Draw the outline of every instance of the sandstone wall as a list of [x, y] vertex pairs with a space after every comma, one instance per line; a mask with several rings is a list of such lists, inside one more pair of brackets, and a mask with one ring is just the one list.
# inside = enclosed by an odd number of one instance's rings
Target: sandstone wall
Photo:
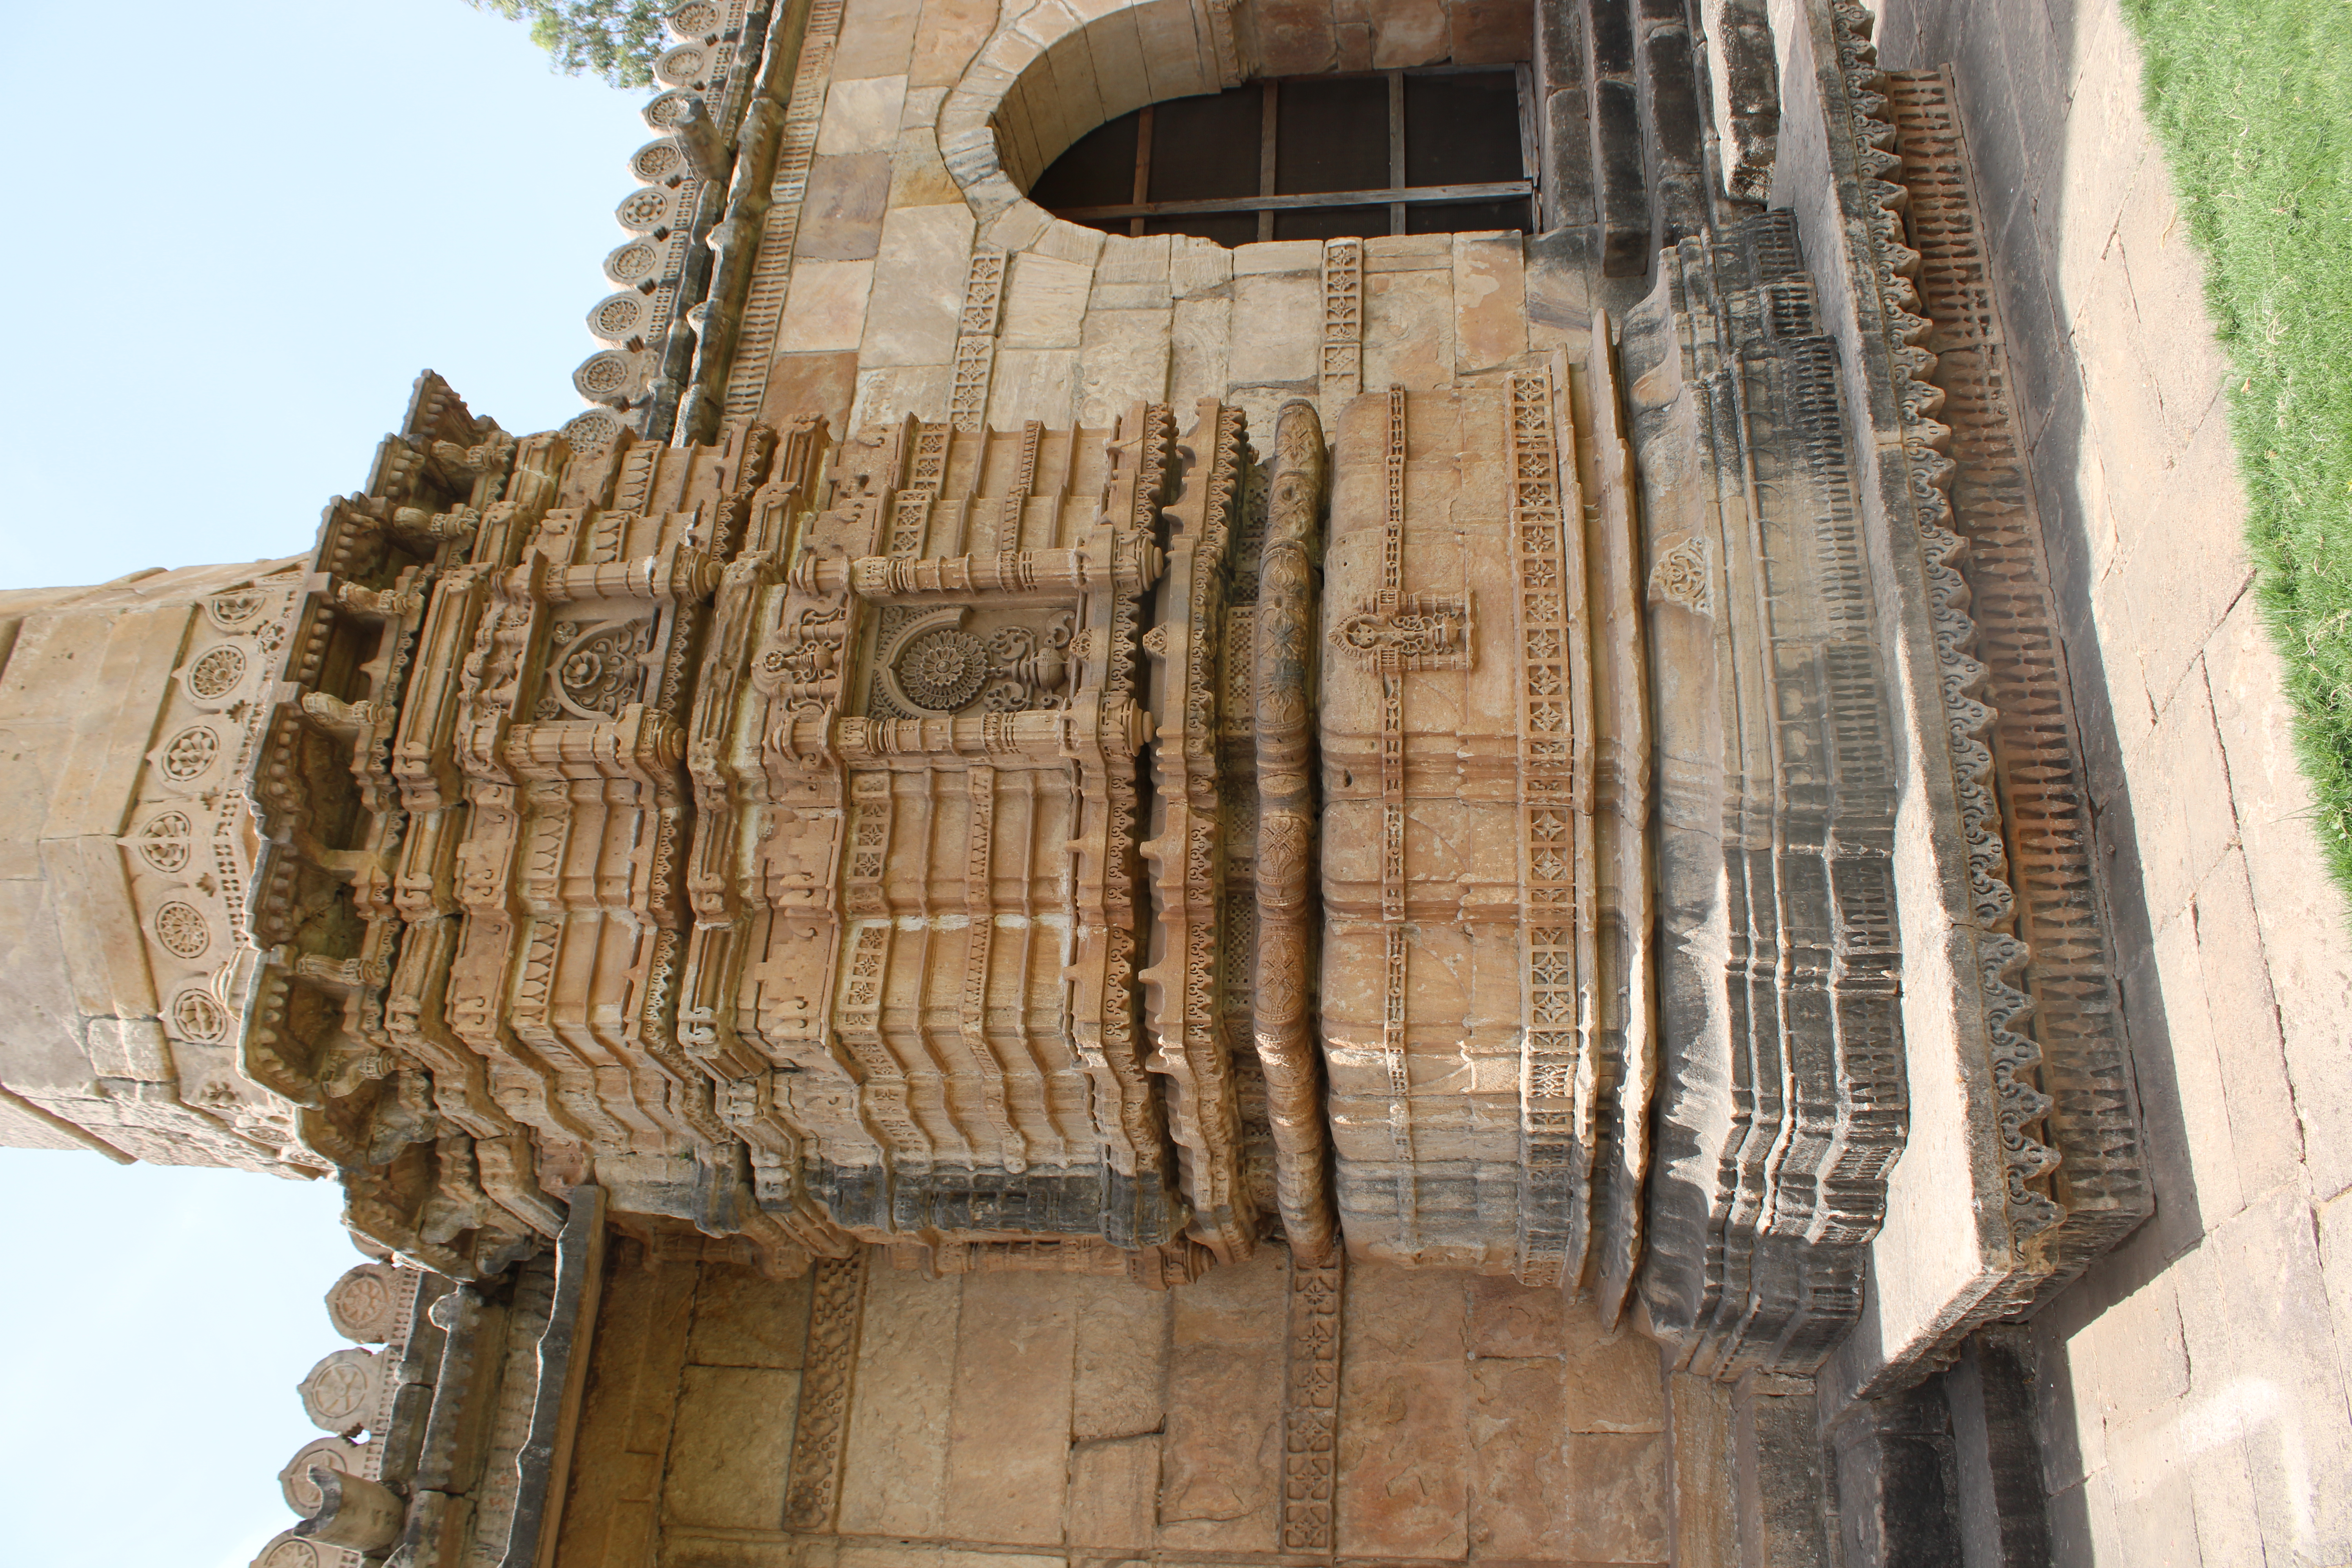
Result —
[[2114, 0], [1992, 0], [1972, 6], [1891, 0], [1881, 8], [1882, 61], [1895, 68], [1951, 64], [1990, 229], [2038, 502], [2050, 538], [2074, 700], [2083, 722], [2159, 1211], [2131, 1239], [2035, 1318], [2042, 1459], [2059, 1563], [2333, 1563], [2352, 1554], [2352, 1059], [2345, 1051], [2352, 957], [2345, 905], [2323, 875], [2290, 745], [2276, 653], [2256, 613], [2224, 392], [2229, 372], [2203, 307], [2199, 264], [2140, 108], [2140, 59]]
[[[1286, 397], [1323, 395], [1323, 344], [1341, 338], [1361, 345], [1360, 373], [1345, 391], [1397, 384], [1423, 391], [1498, 374], [1560, 346], [1580, 354], [1589, 309], [1582, 260], [1515, 235], [1375, 237], [1364, 246], [1360, 285], [1328, 298], [1324, 244], [1314, 240], [1226, 247], [1182, 237], [1114, 237], [1052, 219], [1004, 183], [1009, 173], [1024, 184], [1102, 115], [1146, 100], [1116, 89], [1142, 12], [1119, 12], [1087, 26], [1058, 5], [1032, 9], [986, 0], [848, 0], [817, 114], [782, 309], [772, 330], [748, 319], [735, 374], [739, 384], [765, 380], [760, 416], [775, 422], [814, 409], [852, 429], [911, 412], [930, 419], [1105, 426], [1138, 399], [1188, 406], [1204, 395], [1243, 405], [1262, 442]], [[1376, 48], [1381, 67], [1452, 59], [1488, 63], [1528, 57], [1525, 38], [1503, 37], [1474, 5], [1377, 7], [1323, 22], [1276, 7], [1259, 16], [1269, 68], [1300, 51], [1342, 47], [1347, 37], [1387, 26], [1419, 41]], [[1206, 45], [1195, 45], [1193, 20], [1144, 7], [1183, 36], [1140, 58], [1162, 74], [1181, 65], [1192, 74], [1149, 97], [1217, 90]], [[971, 163], [957, 152], [959, 132], [941, 123], [952, 90], [966, 119], [993, 111], [1004, 126], [1001, 173], [992, 146]], [[983, 339], [977, 400], [958, 403], [959, 339]], [[1042, 131], [1019, 107], [1041, 95], [1080, 105]], [[1054, 61], [1082, 56], [1086, 86], [1064, 89]], [[982, 281], [972, 268], [974, 251], [1004, 254], [1002, 272]], [[1335, 27], [1342, 44], [1309, 47]], [[1047, 56], [1029, 34], [1057, 39]], [[763, 252], [762, 274], [783, 270]]]
[[[772, 1282], [731, 1264], [658, 1260], [627, 1242], [614, 1249], [561, 1539], [560, 1568], [1044, 1568], [1147, 1560], [1234, 1565], [1276, 1562], [1282, 1524], [1286, 1262], [1277, 1248], [1164, 1294], [1113, 1279], [1016, 1271], [928, 1279], [870, 1254], [853, 1345], [833, 1355], [848, 1378], [843, 1403], [824, 1402], [830, 1309], [810, 1342], [811, 1281]], [[1336, 1550], [1349, 1561], [1655, 1563], [1670, 1557], [1667, 1394], [1654, 1345], [1631, 1331], [1609, 1336], [1557, 1293], [1452, 1271], [1360, 1266], [1348, 1279], [1341, 1311]], [[807, 1483], [823, 1461], [806, 1398], [841, 1413], [835, 1531], [787, 1530], [787, 1518], [807, 1522]]]

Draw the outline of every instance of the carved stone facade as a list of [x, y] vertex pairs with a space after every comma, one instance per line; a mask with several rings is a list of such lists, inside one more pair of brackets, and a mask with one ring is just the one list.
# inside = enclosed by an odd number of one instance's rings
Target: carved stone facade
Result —
[[[308, 558], [0, 602], [0, 713], [40, 817], [3, 884], [35, 960], [12, 975], [0, 1127], [9, 1140], [336, 1177], [373, 1262], [337, 1288], [336, 1324], [391, 1348], [331, 1355], [302, 1393], [327, 1436], [288, 1468], [300, 1525], [265, 1563], [877, 1564], [915, 1561], [1828, 1563], [1824, 1432], [1900, 1436], [1982, 1326], [2048, 1300], [2152, 1205], [2043, 550], [1986, 308], [1981, 226], [1944, 78], [1881, 75], [1853, 7], [1587, 4], [1340, 7], [1195, 0], [1016, 9], [960, 0], [692, 0], [673, 30], [580, 389], [595, 405], [557, 433], [509, 435], [428, 372], [359, 494], [333, 500]], [[1114, 114], [1259, 77], [1451, 63], [1519, 72], [1541, 234], [1385, 234], [1248, 244], [1078, 228], [1024, 194], [1061, 150]], [[1842, 1474], [1835, 1508], [1884, 1505]]]

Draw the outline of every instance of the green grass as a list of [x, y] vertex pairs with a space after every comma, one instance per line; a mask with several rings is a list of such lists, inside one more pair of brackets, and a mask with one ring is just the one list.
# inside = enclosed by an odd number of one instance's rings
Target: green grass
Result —
[[2250, 502], [2247, 524], [2261, 607], [2284, 656], [2300, 756], [2317, 801], [2316, 831], [2337, 886], [2352, 900], [2352, 0], [2121, 0], [2144, 49], [2147, 112], [2166, 151], [2192, 238], [2207, 259], [2207, 292], [2218, 330], [2236, 368], [2231, 390], [2232, 428]]

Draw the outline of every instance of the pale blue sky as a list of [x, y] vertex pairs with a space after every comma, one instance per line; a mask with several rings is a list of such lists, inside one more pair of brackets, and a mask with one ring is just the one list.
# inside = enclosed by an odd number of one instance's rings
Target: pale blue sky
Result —
[[[652, 135], [636, 115], [643, 95], [552, 75], [520, 27], [449, 0], [127, 0], [86, 9], [0, 0], [11, 47], [16, 180], [0, 263], [16, 347], [0, 398], [0, 587], [99, 582], [134, 569], [290, 554], [309, 548], [325, 500], [362, 487], [376, 440], [400, 418], [415, 374], [429, 365], [510, 431], [548, 429], [578, 411], [569, 373], [593, 348], [582, 317], [607, 290], [598, 263], [620, 236], [610, 211], [632, 187], [625, 159]], [[319, 1298], [356, 1256], [339, 1229], [332, 1189], [216, 1172], [114, 1167], [92, 1156], [0, 1151], [0, 1568], [239, 1568], [290, 1517], [278, 1495], [276, 1470], [310, 1436], [292, 1385], [336, 1340]]]

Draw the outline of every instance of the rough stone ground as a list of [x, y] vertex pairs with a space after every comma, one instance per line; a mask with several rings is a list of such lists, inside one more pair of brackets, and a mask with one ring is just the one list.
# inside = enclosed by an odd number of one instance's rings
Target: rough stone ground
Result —
[[2329, 1564], [2352, 1558], [2352, 921], [2325, 873], [2292, 752], [2277, 656], [2256, 616], [2240, 484], [2221, 392], [2230, 371], [2204, 310], [2200, 268], [2140, 106], [2139, 55], [2113, 0], [1885, 0], [1879, 35], [1888, 67], [1953, 66], [2000, 269], [2035, 484], [2051, 546], [2125, 973], [2126, 1016], [2159, 1192], [2157, 1216], [2035, 1320], [2041, 1442], [2060, 1564]]

